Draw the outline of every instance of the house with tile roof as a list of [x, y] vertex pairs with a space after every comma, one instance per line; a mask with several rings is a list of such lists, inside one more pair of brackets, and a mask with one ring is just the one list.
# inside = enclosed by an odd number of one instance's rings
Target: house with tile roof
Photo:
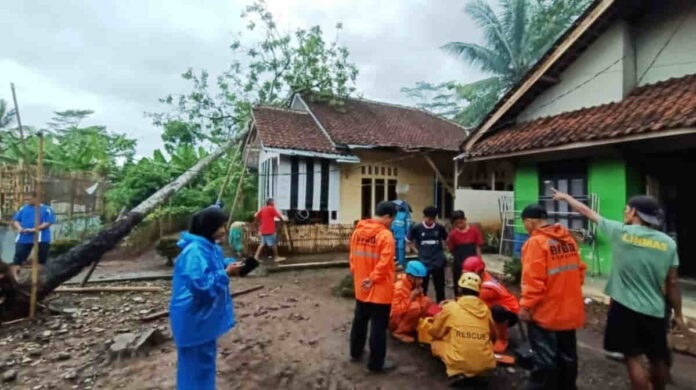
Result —
[[274, 197], [277, 207], [295, 221], [328, 224], [350, 224], [359, 219], [372, 216], [376, 205], [383, 200], [405, 199], [418, 215], [425, 206], [436, 205], [444, 218], [452, 212], [453, 187], [448, 180], [453, 174], [453, 160], [458, 152], [458, 145], [468, 137], [467, 129], [423, 110], [361, 99], [345, 98], [337, 105], [314, 101], [310, 97], [298, 95], [293, 96], [288, 108], [261, 106], [253, 108], [248, 147], [254, 166], [258, 168], [259, 202]]
[[[681, 274], [696, 276], [696, 230], [693, 219], [696, 214], [696, 187], [691, 182], [691, 175], [696, 169], [696, 15], [696, 2], [677, 0], [595, 0], [587, 10], [523, 78], [497, 104], [468, 140], [462, 143], [457, 158], [457, 172], [464, 172], [480, 165], [506, 163], [513, 178], [514, 209], [518, 211], [528, 204], [542, 202], [556, 221], [586, 234], [593, 246], [585, 245], [583, 256], [593, 272], [607, 274], [611, 267], [611, 253], [608, 241], [600, 234], [593, 238], [593, 226], [562, 204], [551, 199], [551, 187], [590, 201], [604, 217], [622, 221], [625, 204], [631, 196], [645, 193], [656, 196], [666, 211], [666, 231], [677, 240], [682, 261]], [[523, 232], [518, 219], [515, 224], [518, 236]]]

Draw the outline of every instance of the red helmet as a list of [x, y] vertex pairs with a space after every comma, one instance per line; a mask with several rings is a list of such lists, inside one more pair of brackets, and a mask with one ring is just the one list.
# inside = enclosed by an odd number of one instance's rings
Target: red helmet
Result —
[[463, 262], [462, 269], [465, 272], [472, 272], [477, 274], [481, 274], [485, 269], [485, 264], [479, 256], [470, 256]]

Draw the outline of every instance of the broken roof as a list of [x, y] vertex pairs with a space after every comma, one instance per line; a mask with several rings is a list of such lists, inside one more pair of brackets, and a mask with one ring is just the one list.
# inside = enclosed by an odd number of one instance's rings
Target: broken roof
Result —
[[422, 110], [406, 107], [358, 99], [344, 98], [341, 105], [336, 106], [305, 100], [298, 96], [308, 111], [265, 106], [255, 107], [252, 111], [255, 126], [262, 145], [267, 148], [289, 149], [321, 153], [340, 154], [347, 154], [348, 149], [354, 147], [395, 147], [407, 150], [426, 149], [456, 151], [459, 144], [465, 140], [467, 133], [465, 128], [455, 123]]
[[458, 145], [467, 138], [467, 129], [455, 123], [419, 109], [361, 99], [345, 98], [341, 106], [332, 106], [327, 103], [312, 102], [309, 98], [303, 100], [322, 126], [336, 144], [384, 147], [396, 147], [406, 149], [432, 149], [452, 151], [458, 151]]
[[252, 113], [259, 136], [264, 147], [301, 150], [325, 153], [337, 153], [333, 143], [316, 124], [314, 120], [307, 112], [267, 106], [262, 106], [253, 108]]

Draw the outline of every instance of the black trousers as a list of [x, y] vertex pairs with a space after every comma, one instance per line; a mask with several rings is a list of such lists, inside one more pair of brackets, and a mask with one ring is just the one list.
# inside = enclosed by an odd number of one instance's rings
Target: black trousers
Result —
[[533, 353], [533, 365], [528, 390], [573, 390], [577, 389], [576, 382], [578, 371], [576, 331], [553, 331], [542, 328], [533, 323], [528, 323], [529, 340]]
[[455, 297], [459, 296], [459, 288], [458, 283], [463, 273], [462, 268], [463, 264], [463, 260], [458, 262], [455, 258], [455, 260], [452, 264], [451, 269], [452, 267], [453, 285], [453, 292]]
[[518, 315], [511, 311], [510, 311], [503, 307], [498, 305], [494, 305], [491, 309], [491, 311], [494, 322], [499, 323], [507, 323], [508, 326], [511, 327], [515, 326], [519, 320]]
[[442, 302], [445, 298], [445, 269], [443, 266], [442, 268], [430, 270], [424, 279], [423, 284], [423, 290], [425, 295], [427, 295], [430, 280], [432, 275], [433, 284], [435, 289], [436, 299], [438, 303]]
[[358, 359], [363, 355], [368, 333], [368, 323], [370, 326], [370, 353], [367, 366], [371, 371], [378, 371], [382, 369], [385, 361], [387, 345], [387, 332], [391, 305], [356, 301], [355, 312], [350, 337], [350, 353], [352, 358]]

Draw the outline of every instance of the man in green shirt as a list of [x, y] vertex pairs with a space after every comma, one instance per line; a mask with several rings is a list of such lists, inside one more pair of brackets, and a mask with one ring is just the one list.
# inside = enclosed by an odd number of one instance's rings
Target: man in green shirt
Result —
[[[658, 203], [653, 197], [642, 195], [630, 199], [625, 209], [623, 223], [604, 218], [579, 201], [567, 194], [554, 190], [554, 200], [567, 202], [573, 209], [597, 224], [599, 228], [608, 238], [612, 247], [612, 268], [605, 291], [612, 299], [608, 314], [604, 344], [607, 351], [622, 353], [625, 357], [629, 375], [634, 389], [649, 389], [651, 384], [654, 390], [664, 389], [669, 375], [669, 348], [667, 342], [666, 299], [674, 311], [675, 321], [682, 330], [686, 328], [682, 312], [681, 294], [678, 285], [678, 269], [679, 262], [676, 244], [672, 238], [660, 231], [662, 213]], [[649, 373], [641, 364], [642, 355], [646, 355], [651, 363]]]

